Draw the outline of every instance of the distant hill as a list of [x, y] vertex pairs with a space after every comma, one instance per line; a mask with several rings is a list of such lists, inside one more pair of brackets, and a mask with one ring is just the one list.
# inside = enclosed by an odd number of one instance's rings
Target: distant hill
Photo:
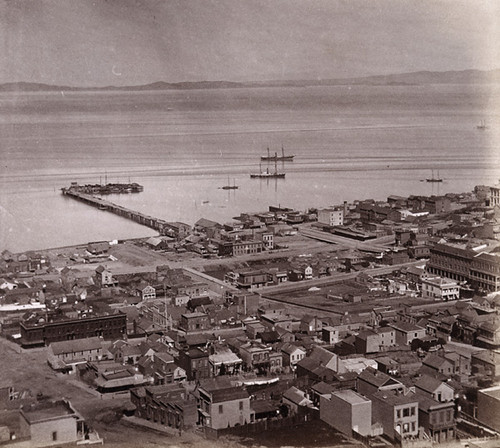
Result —
[[164, 90], [213, 89], [252, 87], [274, 87], [285, 86], [296, 87], [330, 85], [411, 85], [434, 84], [475, 84], [500, 83], [500, 69], [487, 71], [474, 70], [436, 72], [424, 71], [400, 74], [382, 75], [365, 77], [313, 80], [268, 81], [252, 82], [207, 81], [170, 83], [160, 81], [150, 84], [133, 86], [79, 87], [62, 86], [34, 83], [21, 82], [0, 84], [0, 92], [10, 92], [21, 91], [25, 92], [60, 91], [133, 91]]

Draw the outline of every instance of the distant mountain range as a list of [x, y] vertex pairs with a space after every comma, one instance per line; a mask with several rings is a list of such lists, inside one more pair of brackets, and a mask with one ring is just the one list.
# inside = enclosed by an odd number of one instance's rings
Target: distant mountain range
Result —
[[20, 91], [27, 92], [50, 91], [134, 91], [167, 90], [214, 89], [265, 87], [277, 87], [281, 86], [298, 87], [338, 85], [410, 85], [433, 84], [475, 84], [500, 83], [500, 69], [486, 71], [474, 70], [436, 72], [424, 71], [409, 73], [350, 78], [315, 80], [263, 81], [257, 82], [202, 81], [198, 82], [189, 82], [169, 83], [161, 81], [145, 85], [131, 86], [81, 87], [74, 87], [22, 82], [0, 84], [0, 92], [11, 92]]

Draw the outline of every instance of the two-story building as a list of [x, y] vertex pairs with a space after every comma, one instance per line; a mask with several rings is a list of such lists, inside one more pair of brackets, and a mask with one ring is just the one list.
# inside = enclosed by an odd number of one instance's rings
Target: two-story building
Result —
[[270, 366], [270, 356], [271, 348], [263, 344], [256, 341], [251, 341], [239, 347], [241, 359], [242, 358], [244, 367], [249, 370], [258, 370], [263, 372], [269, 370]]
[[176, 363], [178, 365], [186, 372], [186, 376], [189, 381], [205, 378], [209, 378], [211, 375], [208, 356], [210, 356], [207, 353], [197, 348], [192, 348], [184, 351], [180, 351]]
[[421, 287], [422, 297], [431, 299], [447, 301], [454, 300], [458, 300], [460, 296], [460, 287], [456, 281], [439, 277], [428, 277], [421, 280]]
[[232, 386], [230, 382], [226, 381], [218, 381], [224, 378], [219, 377], [208, 381], [203, 381], [197, 387], [196, 392], [198, 400], [199, 424], [215, 430], [251, 423], [254, 421], [254, 413], [250, 406], [250, 400], [249, 395], [245, 388]]
[[448, 402], [453, 401], [455, 397], [455, 393], [453, 388], [448, 384], [437, 379], [429, 375], [422, 375], [415, 383], [415, 387], [417, 391], [420, 395], [425, 395], [439, 402]]
[[384, 433], [386, 435], [393, 440], [400, 441], [403, 439], [417, 436], [419, 432], [419, 415], [418, 410], [419, 402], [416, 394], [410, 392], [406, 393], [395, 390], [382, 390], [375, 393], [369, 397], [372, 401], [372, 410], [373, 422], [382, 424]]
[[302, 360], [306, 355], [306, 350], [302, 347], [297, 346], [293, 344], [288, 343], [281, 346], [281, 351], [283, 355], [283, 366], [289, 366], [295, 368], [296, 364]]
[[456, 424], [454, 414], [454, 403], [451, 401], [440, 402], [428, 396], [417, 393], [418, 402], [419, 409], [418, 413], [419, 417], [419, 424], [433, 441], [437, 443], [442, 443], [455, 440], [456, 430]]
[[186, 332], [193, 332], [207, 330], [210, 328], [210, 322], [209, 317], [206, 313], [198, 312], [191, 313], [182, 314], [180, 319], [179, 326], [180, 329]]
[[423, 339], [426, 335], [426, 329], [414, 324], [407, 322], [392, 322], [389, 326], [395, 329], [396, 343], [399, 345], [410, 345], [414, 339]]
[[334, 391], [328, 394], [324, 394], [320, 396], [320, 419], [324, 421], [337, 430], [351, 438], [354, 431], [363, 436], [371, 436], [372, 414], [372, 405], [371, 400], [351, 390], [344, 390]]

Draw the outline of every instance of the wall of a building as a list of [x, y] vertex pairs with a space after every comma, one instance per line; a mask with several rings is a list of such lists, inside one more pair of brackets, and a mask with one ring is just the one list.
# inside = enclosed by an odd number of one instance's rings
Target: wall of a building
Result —
[[[496, 387], [478, 391], [477, 419], [486, 425], [500, 432], [500, 387]], [[496, 393], [499, 398], [489, 395], [488, 390], [491, 394], [492, 389]]]

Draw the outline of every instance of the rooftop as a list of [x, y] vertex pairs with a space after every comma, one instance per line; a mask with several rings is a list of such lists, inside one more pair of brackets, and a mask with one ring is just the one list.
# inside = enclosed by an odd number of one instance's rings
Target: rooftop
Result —
[[98, 337], [94, 337], [90, 338], [56, 342], [51, 343], [50, 347], [55, 356], [60, 354], [80, 352], [93, 350], [102, 349], [102, 340]]
[[388, 404], [392, 406], [405, 405], [412, 403], [418, 404], [418, 398], [415, 393], [411, 393], [405, 394], [390, 390], [385, 390], [377, 392], [372, 395], [373, 398]]
[[31, 424], [59, 418], [66, 418], [75, 414], [74, 410], [69, 405], [69, 404], [63, 401], [57, 401], [55, 402], [48, 402], [38, 403], [30, 408], [22, 409], [22, 412], [26, 420]]
[[495, 386], [488, 388], [479, 390], [479, 392], [485, 395], [487, 395], [494, 398], [498, 400], [500, 400], [500, 386]]
[[332, 397], [334, 395], [342, 400], [351, 404], [359, 404], [369, 402], [371, 401], [367, 398], [353, 391], [353, 390], [348, 389], [346, 390], [340, 390], [332, 393]]

